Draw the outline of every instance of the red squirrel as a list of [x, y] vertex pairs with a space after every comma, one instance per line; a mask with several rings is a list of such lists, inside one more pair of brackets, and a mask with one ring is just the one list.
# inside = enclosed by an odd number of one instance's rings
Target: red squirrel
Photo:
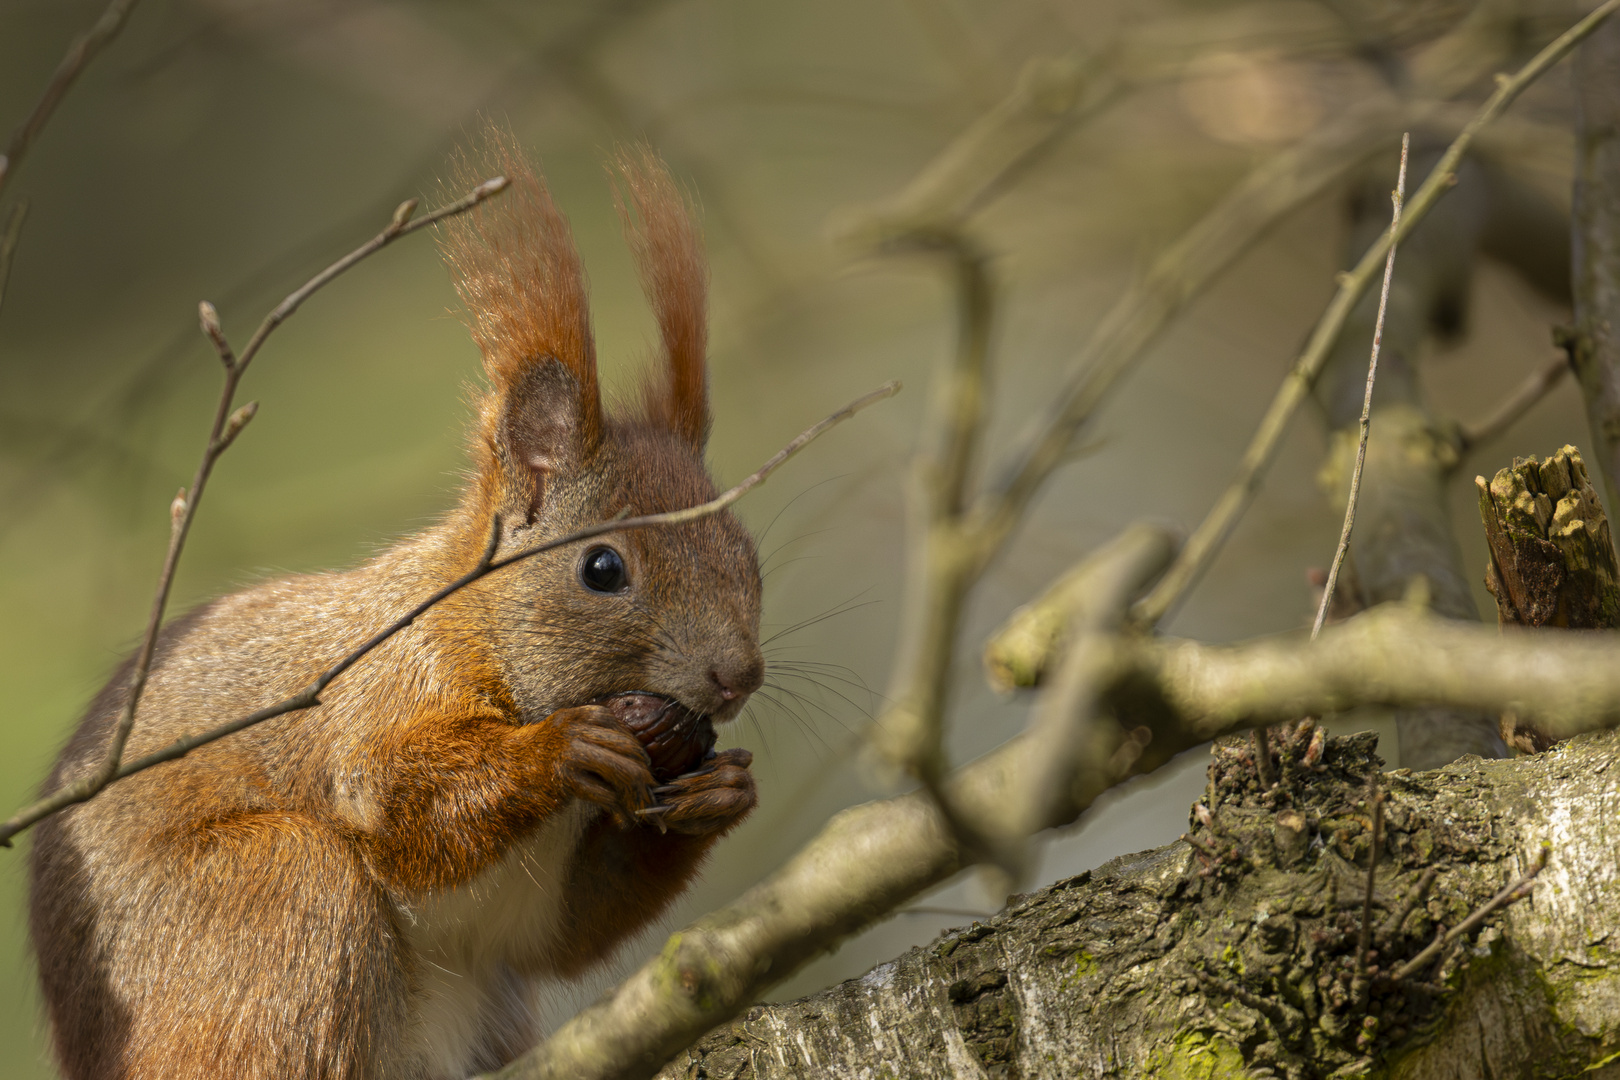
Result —
[[[764, 677], [758, 637], [761, 586], [754, 542], [735, 518], [726, 512], [676, 527], [622, 532], [519, 562], [452, 595], [331, 685], [317, 708], [269, 721], [120, 782], [38, 826], [31, 855], [30, 921], [58, 1062], [67, 1078], [450, 1078], [500, 1066], [534, 1043], [533, 983], [581, 973], [660, 912], [686, 885], [713, 842], [750, 812], [757, 799], [747, 750], [712, 751], [681, 776], [655, 776], [654, 760], [623, 718], [655, 696], [700, 728], [734, 718]], [[284, 697], [441, 585], [475, 566], [498, 523], [502, 555], [604, 519], [690, 507], [716, 495], [702, 458], [710, 426], [706, 386], [706, 266], [687, 202], [651, 153], [620, 156], [621, 210], [662, 337], [662, 362], [626, 408], [601, 405], [583, 273], [567, 222], [509, 140], [492, 135], [490, 159], [513, 183], [505, 196], [448, 225], [443, 244], [490, 385], [476, 402], [471, 474], [457, 505], [437, 524], [351, 571], [276, 579], [203, 605], [164, 629], [127, 751], [129, 758]], [[50, 791], [87, 773], [100, 758], [128, 690], [127, 663], [95, 699], [46, 784]]]

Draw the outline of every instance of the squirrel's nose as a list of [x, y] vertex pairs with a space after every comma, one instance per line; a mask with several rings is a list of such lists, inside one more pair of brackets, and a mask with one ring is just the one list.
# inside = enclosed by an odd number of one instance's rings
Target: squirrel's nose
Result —
[[748, 695], [760, 687], [763, 681], [763, 659], [756, 654], [748, 657], [718, 663], [711, 668], [710, 677], [718, 689], [722, 700], [729, 702]]

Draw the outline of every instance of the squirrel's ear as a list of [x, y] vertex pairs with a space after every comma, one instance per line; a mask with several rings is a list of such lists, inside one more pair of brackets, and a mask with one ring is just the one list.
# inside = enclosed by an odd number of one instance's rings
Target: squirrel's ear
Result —
[[503, 510], [529, 520], [538, 508], [546, 476], [567, 474], [593, 455], [602, 438], [603, 422], [584, 276], [568, 224], [554, 204], [542, 180], [516, 148], [510, 135], [491, 125], [484, 134], [484, 153], [463, 156], [455, 163], [454, 189], [463, 191], [497, 173], [508, 178], [511, 186], [502, 196], [446, 223], [441, 242], [473, 337], [480, 348], [491, 389], [481, 406], [480, 442], [487, 453], [483, 468], [497, 470]]
[[650, 373], [643, 390], [643, 410], [646, 421], [673, 431], [701, 452], [706, 442], [710, 428], [706, 376], [706, 318], [707, 266], [692, 210], [661, 161], [647, 146], [618, 153], [615, 164], [621, 183], [616, 186], [616, 198], [626, 236], [638, 265], [642, 286], [652, 306], [659, 326], [663, 355], [662, 371]]

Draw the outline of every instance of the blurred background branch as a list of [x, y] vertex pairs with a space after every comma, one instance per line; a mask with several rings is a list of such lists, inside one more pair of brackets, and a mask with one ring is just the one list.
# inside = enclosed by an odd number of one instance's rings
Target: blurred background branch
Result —
[[0, 159], [0, 194], [4, 193], [8, 181], [24, 158], [60, 103], [86, 66], [119, 33], [138, 0], [113, 0], [88, 31], [74, 40], [30, 113], [14, 130]]

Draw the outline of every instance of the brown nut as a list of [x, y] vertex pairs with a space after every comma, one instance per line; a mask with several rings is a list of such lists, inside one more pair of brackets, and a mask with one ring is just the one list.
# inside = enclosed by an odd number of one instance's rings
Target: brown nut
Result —
[[664, 782], [690, 771], [710, 754], [716, 741], [716, 733], [708, 717], [695, 713], [673, 700], [659, 695], [643, 693], [622, 693], [603, 698], [599, 703], [607, 708], [637, 736], [650, 757], [655, 779]]

